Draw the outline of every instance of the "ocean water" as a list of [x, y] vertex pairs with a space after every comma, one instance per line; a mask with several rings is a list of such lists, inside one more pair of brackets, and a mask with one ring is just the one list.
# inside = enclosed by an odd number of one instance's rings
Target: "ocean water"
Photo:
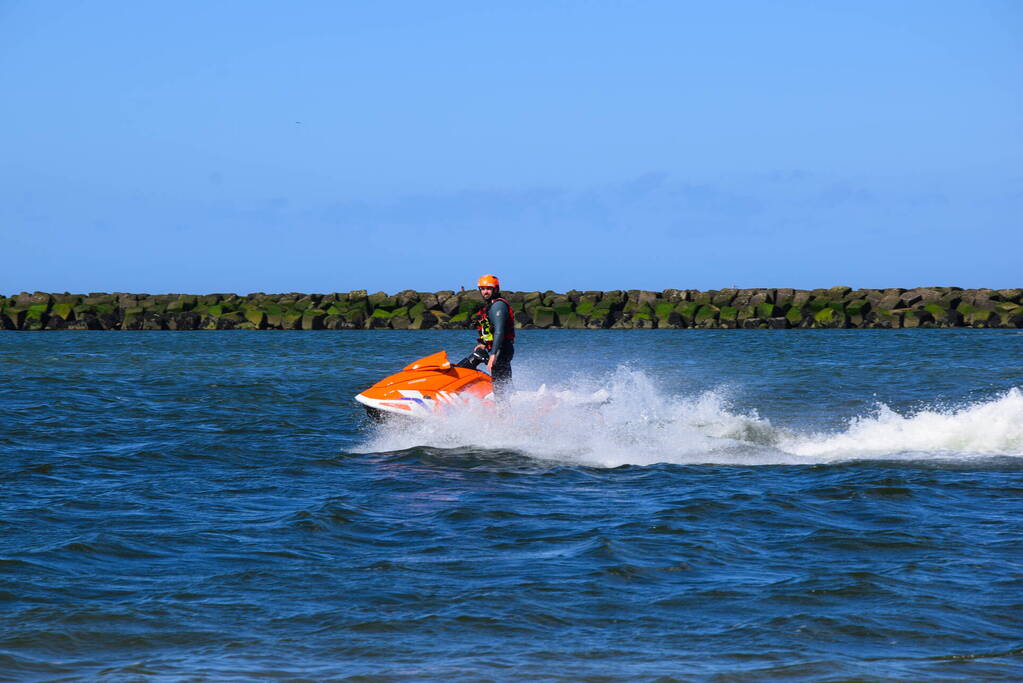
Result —
[[473, 410], [419, 423], [370, 424], [351, 396], [412, 360], [444, 348], [458, 359], [473, 345], [470, 332], [81, 332], [0, 334], [0, 681], [358, 680], [723, 681], [770, 680], [1020, 680], [1023, 669], [1023, 332], [1009, 330], [607, 331], [521, 331], [515, 361], [516, 395], [497, 414]]

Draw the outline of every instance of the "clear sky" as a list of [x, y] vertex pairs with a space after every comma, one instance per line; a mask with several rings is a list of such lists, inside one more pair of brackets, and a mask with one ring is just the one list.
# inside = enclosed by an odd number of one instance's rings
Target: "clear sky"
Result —
[[0, 294], [21, 291], [239, 292], [457, 289], [492, 271], [508, 290], [771, 287], [1023, 286], [1023, 2], [1003, 0], [517, 2], [137, 2], [0, 0]]

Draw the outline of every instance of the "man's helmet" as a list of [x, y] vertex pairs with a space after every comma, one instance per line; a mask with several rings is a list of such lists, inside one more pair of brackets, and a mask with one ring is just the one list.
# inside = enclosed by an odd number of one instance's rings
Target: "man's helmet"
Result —
[[477, 287], [492, 287], [496, 289], [500, 287], [498, 278], [491, 274], [487, 274], [480, 277], [478, 281]]

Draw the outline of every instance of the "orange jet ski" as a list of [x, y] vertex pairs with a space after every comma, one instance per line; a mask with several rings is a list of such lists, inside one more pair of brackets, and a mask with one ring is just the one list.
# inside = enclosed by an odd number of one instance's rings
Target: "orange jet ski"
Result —
[[494, 401], [492, 378], [483, 372], [454, 365], [450, 362], [444, 350], [414, 361], [399, 372], [381, 380], [355, 397], [365, 408], [370, 417], [378, 421], [393, 415], [423, 417], [440, 413], [452, 407], [463, 405], [476, 401]]

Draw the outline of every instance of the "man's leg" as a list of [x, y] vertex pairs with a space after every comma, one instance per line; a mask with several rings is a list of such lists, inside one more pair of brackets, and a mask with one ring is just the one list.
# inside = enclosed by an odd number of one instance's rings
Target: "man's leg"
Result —
[[495, 362], [492, 372], [495, 398], [502, 398], [511, 390], [512, 378], [512, 373], [511, 362], [514, 356], [514, 347], [509, 344], [501, 353]]

